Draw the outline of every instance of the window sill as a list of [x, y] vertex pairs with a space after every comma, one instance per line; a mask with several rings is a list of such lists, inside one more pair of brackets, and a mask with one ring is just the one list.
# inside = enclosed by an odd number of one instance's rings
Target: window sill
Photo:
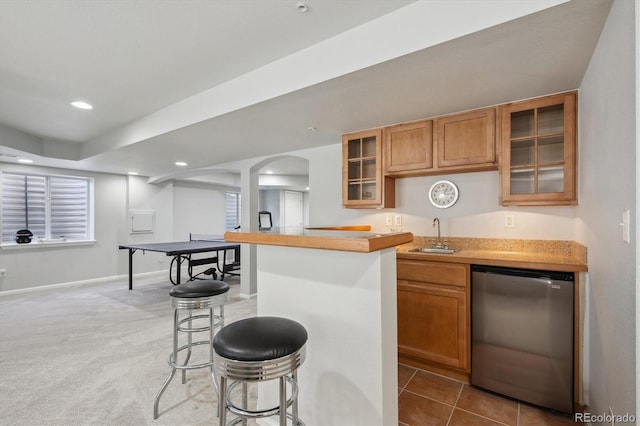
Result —
[[85, 245], [92, 245], [97, 242], [94, 240], [68, 241], [54, 240], [49, 241], [33, 241], [30, 243], [23, 244], [19, 244], [14, 242], [9, 242], [0, 244], [0, 249], [5, 250], [22, 249], [24, 248], [29, 249], [33, 248], [58, 247], [81, 246]]

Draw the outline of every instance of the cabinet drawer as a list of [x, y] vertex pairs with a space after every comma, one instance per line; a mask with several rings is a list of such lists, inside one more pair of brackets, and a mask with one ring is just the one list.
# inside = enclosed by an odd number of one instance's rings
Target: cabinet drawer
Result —
[[463, 264], [423, 261], [401, 260], [397, 260], [397, 276], [398, 280], [403, 280], [425, 282], [436, 284], [451, 285], [455, 286], [466, 287], [469, 279], [469, 270], [468, 265]]

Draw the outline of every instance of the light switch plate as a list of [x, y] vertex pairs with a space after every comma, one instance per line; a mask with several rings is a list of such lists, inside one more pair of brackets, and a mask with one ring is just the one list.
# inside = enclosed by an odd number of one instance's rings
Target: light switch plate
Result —
[[504, 218], [504, 227], [507, 228], [513, 228], [515, 227], [515, 223], [514, 216], [513, 214], [506, 214]]

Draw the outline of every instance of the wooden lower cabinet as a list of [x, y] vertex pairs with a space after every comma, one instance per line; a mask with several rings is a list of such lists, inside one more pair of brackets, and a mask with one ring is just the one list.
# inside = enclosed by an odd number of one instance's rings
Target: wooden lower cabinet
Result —
[[397, 267], [398, 341], [399, 361], [421, 368], [467, 381], [470, 370], [470, 320], [469, 265], [463, 264], [399, 259]]

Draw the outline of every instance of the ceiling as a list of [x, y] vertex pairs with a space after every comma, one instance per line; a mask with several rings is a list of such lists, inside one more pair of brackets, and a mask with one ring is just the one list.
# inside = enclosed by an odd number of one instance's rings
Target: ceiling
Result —
[[[49, 0], [0, 0], [0, 162], [15, 162], [20, 158], [30, 158], [38, 165], [124, 174], [132, 170], [155, 181], [212, 173], [211, 167], [225, 169], [236, 161], [338, 143], [343, 133], [423, 118], [578, 88], [610, 8], [611, 0], [541, 0], [537, 2], [486, 0], [472, 2], [460, 0], [308, 0], [305, 14], [293, 0], [164, 0], [87, 1]], [[306, 173], [306, 164], [288, 160], [275, 173], [296, 175]], [[91, 111], [76, 110], [68, 104], [80, 98], [95, 106]], [[189, 165], [178, 169], [173, 162], [185, 161]]]

